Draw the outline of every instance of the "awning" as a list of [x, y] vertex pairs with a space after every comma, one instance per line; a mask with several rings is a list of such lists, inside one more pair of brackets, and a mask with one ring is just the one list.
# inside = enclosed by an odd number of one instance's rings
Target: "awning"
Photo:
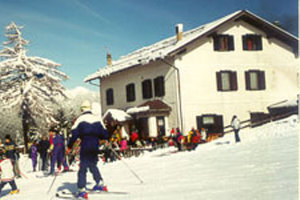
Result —
[[171, 106], [170, 108], [167, 104], [160, 100], [151, 100], [153, 101], [148, 101], [144, 103], [137, 107], [143, 107], [148, 106], [150, 108], [149, 111], [165, 111], [170, 112], [171, 110]]
[[148, 101], [136, 107], [129, 108], [126, 112], [131, 115], [138, 116], [140, 116], [152, 114], [160, 114], [167, 115], [170, 113], [171, 109], [172, 108], [163, 102], [164, 101], [158, 100], [151, 100], [153, 101]]

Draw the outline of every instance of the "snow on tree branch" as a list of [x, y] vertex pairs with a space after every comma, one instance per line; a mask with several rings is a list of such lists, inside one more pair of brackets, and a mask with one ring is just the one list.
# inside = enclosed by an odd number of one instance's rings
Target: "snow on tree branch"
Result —
[[0, 52], [0, 99], [3, 103], [2, 109], [13, 109], [17, 108], [17, 111], [31, 120], [23, 119], [26, 123], [31, 121], [42, 120], [46, 126], [52, 123], [57, 123], [54, 117], [54, 111], [49, 107], [57, 103], [55, 98], [60, 96], [66, 99], [65, 89], [61, 82], [70, 78], [64, 73], [58, 70], [61, 65], [49, 59], [36, 56], [31, 57], [26, 55], [27, 51], [26, 46], [30, 41], [23, 39], [21, 30], [23, 27], [16, 25], [13, 21], [5, 28], [6, 32], [5, 35], [8, 40], [3, 42], [4, 48]]

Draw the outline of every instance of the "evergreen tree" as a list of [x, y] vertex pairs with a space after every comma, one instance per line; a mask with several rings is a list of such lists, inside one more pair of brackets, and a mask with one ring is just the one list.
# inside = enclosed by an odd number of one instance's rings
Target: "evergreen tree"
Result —
[[4, 46], [4, 49], [0, 51], [0, 99], [4, 105], [3, 108], [17, 110], [21, 117], [22, 121], [24, 139], [26, 150], [27, 148], [28, 136], [28, 132], [31, 126], [37, 126], [37, 121], [40, 121], [39, 125], [48, 126], [57, 122], [54, 117], [53, 106], [56, 102], [55, 97], [60, 96], [66, 98], [65, 89], [62, 84], [62, 81], [68, 79], [68, 76], [58, 70], [59, 64], [45, 58], [28, 56], [26, 55], [27, 51], [26, 46], [29, 42], [23, 38], [21, 30], [23, 27], [18, 26], [12, 21], [6, 28], [6, 35], [7, 41], [3, 42]]

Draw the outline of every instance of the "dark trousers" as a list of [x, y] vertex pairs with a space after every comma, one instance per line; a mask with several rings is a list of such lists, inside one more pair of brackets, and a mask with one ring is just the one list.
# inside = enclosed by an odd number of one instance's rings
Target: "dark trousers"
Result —
[[3, 187], [8, 183], [9, 183], [12, 189], [12, 190], [16, 190], [17, 188], [16, 184], [14, 180], [11, 181], [3, 182], [0, 183], [0, 192], [1, 192]]
[[42, 165], [42, 171], [48, 170], [46, 169], [47, 167], [47, 154], [43, 154], [41, 155]]
[[234, 130], [236, 143], [240, 142], [240, 138], [238, 132], [239, 134], [239, 129], [236, 129]]
[[55, 166], [56, 161], [57, 162], [57, 166], [58, 168], [62, 165], [60, 164], [64, 164], [64, 167], [67, 167], [64, 157], [64, 153], [63, 148], [58, 148], [60, 149], [53, 150], [53, 153], [51, 159], [51, 166], [50, 173], [52, 173], [56, 170], [54, 170]]
[[94, 181], [95, 179], [96, 184], [99, 184], [102, 179], [99, 169], [97, 167], [97, 160], [81, 160], [80, 163], [80, 168], [78, 174], [78, 181], [77, 183], [78, 189], [84, 189], [86, 185], [86, 178], [87, 168], [92, 173], [93, 177]]

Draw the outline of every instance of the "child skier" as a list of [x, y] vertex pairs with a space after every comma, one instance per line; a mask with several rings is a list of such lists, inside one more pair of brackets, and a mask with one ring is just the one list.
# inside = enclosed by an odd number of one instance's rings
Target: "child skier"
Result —
[[31, 149], [31, 153], [32, 165], [34, 173], [36, 171], [37, 161], [38, 154], [37, 153], [37, 142], [35, 141], [33, 141], [33, 143], [30, 148]]
[[12, 189], [10, 193], [11, 194], [15, 194], [19, 193], [19, 188], [18, 190], [14, 179], [14, 177], [15, 177], [13, 169], [13, 165], [11, 159], [7, 158], [6, 157], [3, 149], [0, 149], [0, 165], [1, 177], [0, 190], [0, 194], [2, 189], [7, 183], [9, 183]]

